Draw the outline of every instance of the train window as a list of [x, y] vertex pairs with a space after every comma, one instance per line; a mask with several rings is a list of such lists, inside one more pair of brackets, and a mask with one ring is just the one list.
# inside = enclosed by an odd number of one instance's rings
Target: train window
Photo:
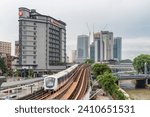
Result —
[[58, 84], [60, 84], [60, 79], [58, 79]]
[[62, 83], [65, 79], [65, 76], [62, 77]]
[[53, 87], [55, 83], [55, 79], [54, 78], [50, 78], [46, 80], [46, 87], [50, 88]]
[[61, 76], [58, 80], [58, 84], [60, 84], [62, 82], [62, 78]]
[[58, 79], [58, 84], [62, 83], [61, 82], [61, 78]]
[[72, 73], [70, 72], [67, 77], [69, 78], [70, 77]]

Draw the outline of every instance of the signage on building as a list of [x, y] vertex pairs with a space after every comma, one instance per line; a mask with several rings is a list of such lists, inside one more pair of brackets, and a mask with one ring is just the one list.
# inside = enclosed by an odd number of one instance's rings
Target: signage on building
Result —
[[50, 21], [53, 25], [58, 26], [60, 26], [60, 23], [53, 19], [50, 19]]
[[20, 13], [18, 13], [20, 17], [24, 14], [23, 13], [20, 9], [19, 12]]

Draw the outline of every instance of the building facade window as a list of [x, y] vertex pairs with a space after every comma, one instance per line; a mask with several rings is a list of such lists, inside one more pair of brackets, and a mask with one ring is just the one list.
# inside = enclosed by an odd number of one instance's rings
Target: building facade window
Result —
[[33, 42], [33, 45], [36, 45], [36, 42]]
[[23, 59], [26, 59], [26, 56], [23, 56]]

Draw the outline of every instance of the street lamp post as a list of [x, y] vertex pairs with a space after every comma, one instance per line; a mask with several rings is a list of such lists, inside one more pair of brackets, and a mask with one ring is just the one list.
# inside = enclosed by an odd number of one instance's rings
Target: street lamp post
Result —
[[[147, 62], [144, 63], [144, 68], [145, 76], [146, 78], [147, 72]], [[148, 79], [146, 79], [146, 86], [148, 83]]]
[[144, 72], [146, 76], [147, 74], [147, 62], [145, 62], [144, 65]]

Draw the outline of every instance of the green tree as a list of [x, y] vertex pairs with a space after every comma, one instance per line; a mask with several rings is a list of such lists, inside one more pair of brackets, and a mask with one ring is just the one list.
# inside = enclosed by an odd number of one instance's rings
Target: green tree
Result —
[[5, 62], [3, 58], [0, 58], [0, 68], [2, 72], [2, 76], [4, 73], [7, 73], [7, 68], [5, 64]]
[[33, 77], [34, 73], [33, 69], [29, 69], [28, 72], [28, 78], [31, 77]]
[[9, 77], [10, 75], [12, 78], [13, 74], [13, 69], [9, 69], [7, 73]]
[[84, 62], [84, 63], [93, 64], [94, 62], [94, 60], [90, 59], [86, 59]]
[[99, 64], [97, 63], [92, 66], [92, 70], [95, 76], [98, 77], [96, 76], [101, 75], [105, 73], [106, 72], [112, 73], [111, 72], [111, 70], [107, 64]]
[[20, 73], [20, 71], [16, 69], [14, 72], [14, 76], [17, 77], [19, 77]]
[[100, 84], [105, 91], [111, 95], [112, 95], [115, 90], [119, 88], [116, 83], [117, 79], [117, 78], [112, 75], [112, 73], [106, 72], [102, 75], [99, 75], [97, 78], [97, 82], [98, 80]]
[[119, 90], [115, 90], [113, 93], [113, 95], [116, 99], [121, 100], [126, 100], [128, 98]]
[[49, 70], [47, 74], [51, 75], [52, 74], [54, 73], [50, 70]]
[[122, 91], [119, 90], [119, 87], [116, 83], [117, 79], [118, 80], [114, 75], [113, 77], [112, 73], [106, 72], [102, 75], [99, 75], [97, 78], [97, 82], [98, 80], [103, 89], [115, 99], [122, 100], [123, 100], [127, 99], [125, 95], [124, 95]]
[[150, 64], [150, 55], [142, 54], [134, 58], [133, 63], [133, 67], [134, 65], [135, 71], [136, 69], [138, 73], [144, 73], [144, 64], [147, 63], [147, 68], [149, 72], [150, 70], [150, 66], [149, 68]]

